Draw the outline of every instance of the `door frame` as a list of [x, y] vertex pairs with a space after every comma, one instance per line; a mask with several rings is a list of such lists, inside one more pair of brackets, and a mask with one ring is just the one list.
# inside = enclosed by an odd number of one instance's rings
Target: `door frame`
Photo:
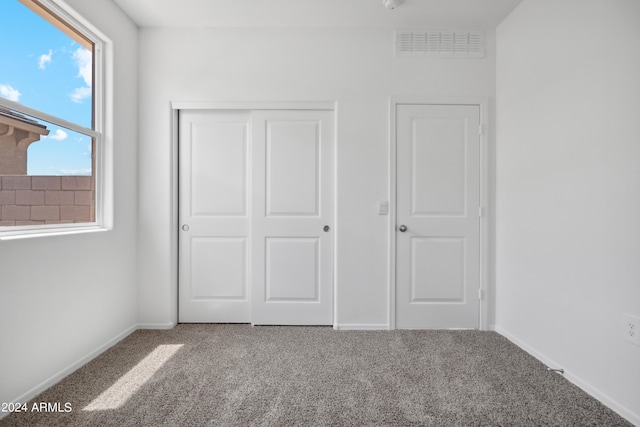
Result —
[[333, 327], [336, 328], [337, 322], [337, 281], [336, 274], [337, 268], [336, 249], [338, 228], [337, 213], [337, 153], [338, 105], [337, 101], [199, 101], [170, 101], [170, 122], [171, 142], [170, 165], [171, 187], [170, 197], [171, 213], [170, 222], [171, 227], [170, 240], [171, 298], [170, 302], [172, 322], [174, 326], [178, 324], [179, 265], [179, 148], [179, 110], [310, 110], [329, 110], [333, 112], [334, 120], [334, 131], [333, 186], [334, 208], [333, 271]]
[[493, 192], [494, 187], [490, 170], [490, 156], [493, 152], [490, 134], [489, 117], [489, 100], [485, 98], [469, 97], [396, 96], [395, 96], [391, 96], [389, 100], [389, 194], [390, 203], [388, 231], [389, 243], [388, 263], [389, 267], [388, 288], [388, 321], [389, 329], [396, 329], [396, 253], [397, 239], [396, 226], [397, 204], [397, 139], [396, 135], [397, 105], [441, 105], [448, 106], [465, 105], [478, 106], [480, 110], [480, 125], [482, 130], [480, 136], [480, 213], [480, 266], [479, 279], [480, 283], [479, 298], [479, 315], [478, 324], [480, 330], [489, 330], [491, 320], [489, 310], [494, 306], [493, 277], [492, 263], [493, 255], [493, 240], [490, 233], [494, 219], [494, 212], [492, 208]]

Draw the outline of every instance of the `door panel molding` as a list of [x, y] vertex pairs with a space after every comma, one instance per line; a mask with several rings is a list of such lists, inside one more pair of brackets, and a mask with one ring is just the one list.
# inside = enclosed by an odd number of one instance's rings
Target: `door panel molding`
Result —
[[[265, 202], [265, 216], [270, 217], [318, 217], [320, 213], [320, 148], [320, 121], [300, 120], [296, 121], [274, 120], [267, 120], [266, 124], [265, 183], [266, 187]], [[293, 153], [300, 161], [293, 165], [287, 160]], [[281, 138], [281, 133], [285, 133], [287, 127], [294, 135]], [[311, 180], [314, 184], [306, 188], [311, 191], [299, 192]], [[286, 176], [277, 173], [284, 168], [288, 171]], [[293, 200], [288, 196], [294, 193], [300, 194]], [[311, 144], [301, 144], [300, 141], [309, 141], [311, 139]]]
[[480, 111], [480, 213], [480, 257], [479, 326], [479, 330], [489, 330], [491, 320], [490, 311], [493, 307], [493, 271], [490, 267], [493, 256], [493, 240], [490, 234], [490, 228], [493, 223], [493, 211], [491, 202], [493, 199], [489, 157], [493, 151], [489, 131], [489, 102], [488, 98], [468, 97], [438, 97], [415, 95], [393, 96], [389, 98], [389, 196], [390, 204], [388, 230], [389, 235], [388, 258], [389, 271], [388, 282], [388, 323], [389, 329], [396, 329], [396, 286], [397, 226], [397, 172], [397, 109], [399, 105], [457, 105], [478, 106]]

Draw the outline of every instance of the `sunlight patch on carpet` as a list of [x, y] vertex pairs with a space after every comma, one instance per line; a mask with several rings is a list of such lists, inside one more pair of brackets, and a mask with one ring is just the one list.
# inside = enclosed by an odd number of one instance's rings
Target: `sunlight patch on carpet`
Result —
[[125, 404], [130, 397], [134, 394], [184, 345], [178, 344], [176, 345], [160, 345], [127, 373], [90, 403], [82, 409], [85, 411], [90, 411], [116, 409]]

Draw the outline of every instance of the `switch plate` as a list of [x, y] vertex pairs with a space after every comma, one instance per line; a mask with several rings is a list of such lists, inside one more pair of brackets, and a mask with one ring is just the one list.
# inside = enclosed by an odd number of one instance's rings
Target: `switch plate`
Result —
[[378, 215], [387, 215], [389, 211], [389, 202], [387, 201], [380, 201], [378, 204]]

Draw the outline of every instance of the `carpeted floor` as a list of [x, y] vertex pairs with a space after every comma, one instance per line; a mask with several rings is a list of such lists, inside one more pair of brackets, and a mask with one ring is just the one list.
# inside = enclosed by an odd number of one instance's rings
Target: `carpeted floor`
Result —
[[[115, 346], [29, 403], [27, 412], [14, 414], [0, 421], [0, 425], [17, 426], [374, 426], [631, 426], [625, 420], [496, 333], [473, 331], [340, 331], [318, 327], [253, 327], [246, 325], [225, 325], [189, 324], [167, 331], [137, 331]], [[43, 402], [56, 412], [33, 412]]]

